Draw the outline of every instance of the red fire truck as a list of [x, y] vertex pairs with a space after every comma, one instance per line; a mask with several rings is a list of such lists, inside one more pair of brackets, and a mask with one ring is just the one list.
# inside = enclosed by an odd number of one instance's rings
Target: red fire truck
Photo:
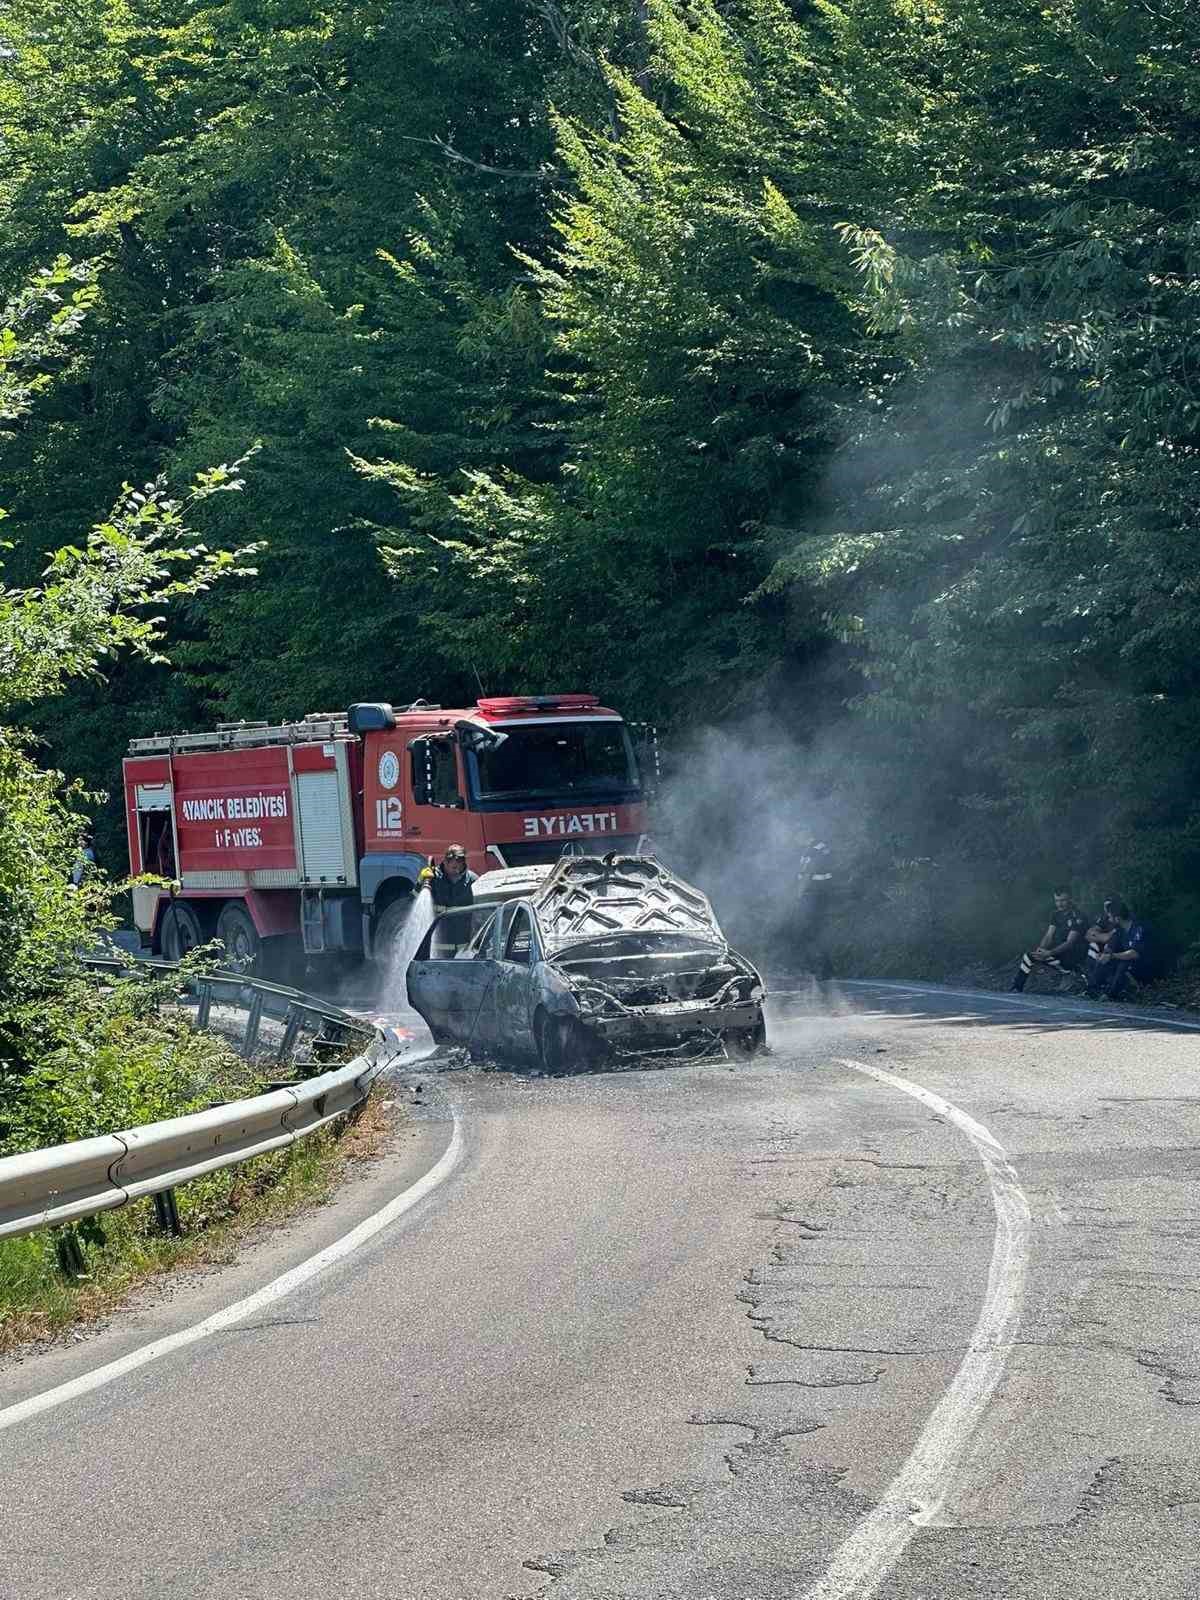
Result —
[[637, 852], [647, 823], [636, 752], [624, 720], [589, 694], [480, 699], [472, 709], [446, 709], [420, 701], [404, 706], [359, 702], [343, 713], [310, 715], [294, 723], [223, 723], [212, 733], [155, 736], [132, 741], [123, 769], [131, 872], [162, 877], [171, 889], [147, 885], [134, 889], [135, 922], [152, 948], [175, 960], [198, 943], [220, 937], [232, 962], [244, 969], [281, 968], [291, 956], [341, 953], [385, 960], [402, 934], [421, 870], [454, 843], [464, 845], [474, 872], [552, 861], [566, 850]]

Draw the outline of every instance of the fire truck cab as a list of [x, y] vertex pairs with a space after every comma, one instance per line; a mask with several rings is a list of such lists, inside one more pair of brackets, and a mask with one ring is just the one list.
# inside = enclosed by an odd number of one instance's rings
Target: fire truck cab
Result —
[[145, 942], [172, 959], [212, 937], [224, 940], [229, 961], [245, 969], [287, 965], [287, 958], [333, 954], [390, 959], [404, 935], [423, 869], [453, 843], [464, 845], [474, 872], [556, 860], [563, 852], [639, 851], [647, 819], [637, 756], [623, 718], [589, 694], [481, 698], [472, 708], [447, 709], [419, 701], [403, 707], [371, 701], [287, 723], [226, 723], [210, 733], [162, 735], [132, 741], [123, 769], [131, 871], [165, 880], [134, 889], [135, 920]]

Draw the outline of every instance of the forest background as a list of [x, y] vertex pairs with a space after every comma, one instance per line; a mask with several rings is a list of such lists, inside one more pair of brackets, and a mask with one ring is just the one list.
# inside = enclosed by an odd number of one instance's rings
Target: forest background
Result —
[[[209, 497], [193, 519], [213, 547], [262, 545], [255, 578], [180, 597], [169, 668], [143, 654], [4, 716], [35, 727], [43, 764], [112, 792], [129, 736], [390, 699], [584, 688], [663, 730], [676, 779], [661, 802], [671, 846], [747, 919], [781, 903], [781, 861], [807, 831], [832, 832], [856, 890], [842, 936], [859, 970], [933, 972], [1039, 932], [1051, 879], [1131, 897], [1182, 950], [1200, 930], [1200, 477], [1200, 18], [1190, 0], [461, 0], [227, 0], [5, 0], [0, 9], [0, 304], [65, 255], [90, 289], [67, 348], [28, 357], [53, 382], [0, 439], [9, 582], [27, 586], [135, 481], [185, 481], [260, 442], [240, 494]], [[113, 807], [96, 812], [100, 859], [120, 873], [124, 844]]]

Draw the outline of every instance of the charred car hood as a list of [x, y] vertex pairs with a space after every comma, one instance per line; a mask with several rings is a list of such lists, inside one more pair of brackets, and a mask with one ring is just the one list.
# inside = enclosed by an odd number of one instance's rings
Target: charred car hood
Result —
[[546, 952], [546, 972], [570, 995], [587, 1029], [613, 1050], [690, 1049], [730, 1033], [761, 1033], [763, 987], [752, 965], [728, 947], [706, 897], [651, 857], [564, 858], [532, 899]]
[[535, 909], [548, 960], [556, 961], [581, 946], [620, 936], [633, 936], [627, 949], [629, 954], [679, 942], [679, 936], [694, 946], [707, 946], [716, 954], [728, 948], [706, 896], [674, 875], [653, 857], [610, 856], [606, 857], [563, 857], [530, 900]]

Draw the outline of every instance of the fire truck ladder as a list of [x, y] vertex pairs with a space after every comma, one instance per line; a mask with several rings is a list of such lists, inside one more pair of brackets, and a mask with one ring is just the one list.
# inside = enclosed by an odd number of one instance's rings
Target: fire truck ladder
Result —
[[171, 754], [297, 744], [350, 738], [348, 716], [343, 712], [309, 714], [298, 721], [274, 724], [263, 721], [220, 722], [214, 731], [204, 733], [158, 734], [130, 741], [129, 755]]

